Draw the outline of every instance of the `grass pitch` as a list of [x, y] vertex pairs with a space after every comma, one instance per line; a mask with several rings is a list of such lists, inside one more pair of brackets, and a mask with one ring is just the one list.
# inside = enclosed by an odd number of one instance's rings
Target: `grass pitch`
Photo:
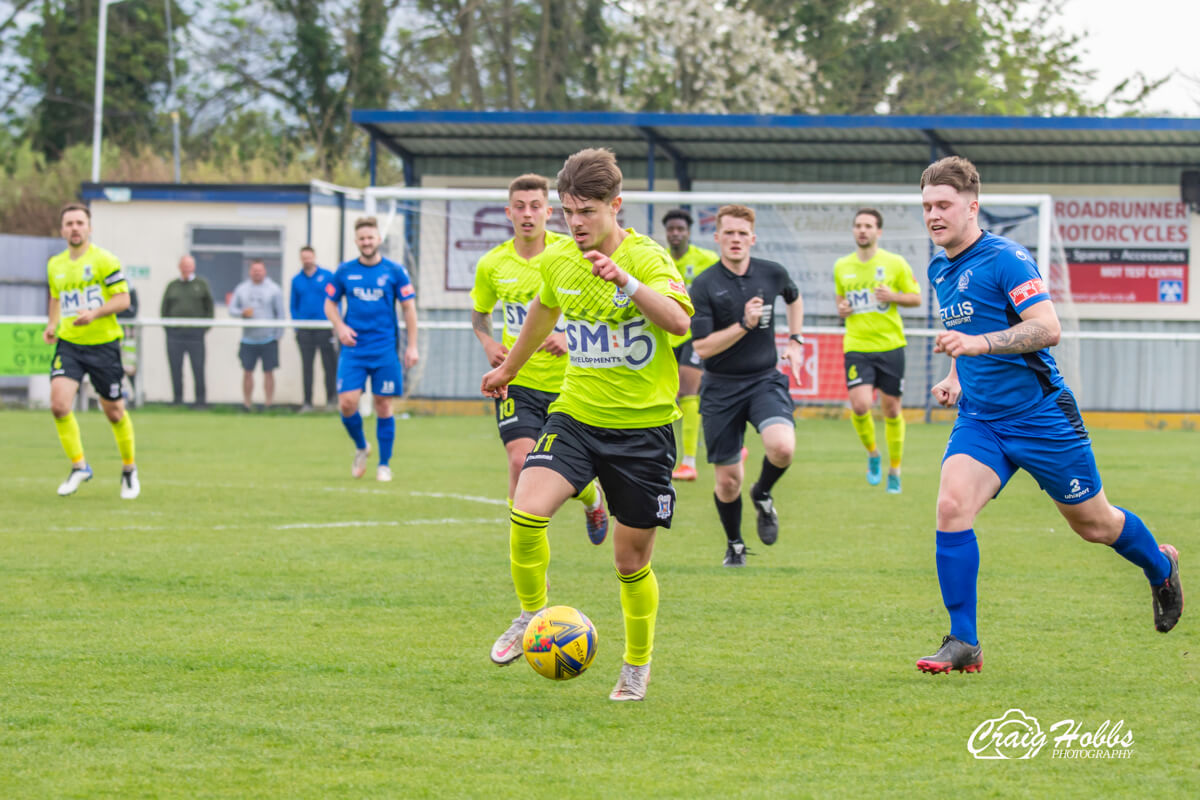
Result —
[[[654, 561], [662, 596], [650, 697], [641, 705], [609, 702], [624, 641], [610, 546], [589, 545], [578, 504], [569, 503], [552, 523], [551, 601], [581, 607], [599, 628], [599, 655], [585, 676], [552, 684], [523, 664], [494, 668], [487, 649], [517, 610], [508, 573], [504, 457], [488, 417], [400, 419], [392, 484], [349, 478], [351, 447], [336, 418], [151, 411], [134, 412], [143, 495], [132, 503], [118, 500], [118, 460], [109, 427], [97, 411], [81, 415], [84, 442], [97, 476], [70, 499], [54, 495], [67, 470], [48, 412], [0, 412], [4, 504], [0, 582], [0, 797], [629, 797], [1200, 796], [1200, 676], [1195, 599], [1174, 632], [1164, 637], [1152, 628], [1149, 592], [1141, 572], [1107, 549], [1079, 541], [1028, 477], [1020, 474], [977, 523], [982, 555], [979, 617], [986, 667], [980, 675], [926, 676], [913, 667], [949, 629], [934, 573], [933, 517], [938, 464], [948, 427], [909, 425], [903, 495], [891, 496], [864, 481], [865, 460], [848, 422], [804, 421], [798, 429], [797, 461], [776, 490], [782, 532], [775, 547], [754, 546], [752, 509], [744, 517], [754, 555], [744, 571], [721, 568], [724, 545], [711, 497], [711, 470], [682, 486], [674, 529], [659, 535]], [[1180, 548], [1185, 591], [1200, 592], [1198, 506], [1191, 481], [1200, 469], [1195, 433], [1096, 431], [1095, 446], [1110, 498], [1139, 512], [1159, 538]], [[1079, 760], [1054, 757], [1054, 738], [1031, 760], [976, 760], [966, 746], [976, 726], [1015, 707], [1038, 720], [1042, 730], [1070, 718], [1089, 731], [1120, 721], [1135, 740], [1128, 758]], [[752, 436], [751, 475], [762, 450]]]

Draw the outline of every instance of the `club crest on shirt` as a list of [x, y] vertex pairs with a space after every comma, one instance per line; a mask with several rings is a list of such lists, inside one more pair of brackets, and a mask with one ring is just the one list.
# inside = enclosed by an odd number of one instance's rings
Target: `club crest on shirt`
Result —
[[972, 272], [971, 270], [967, 270], [964, 274], [959, 277], [957, 286], [958, 292], [963, 292], [967, 290]]
[[885, 278], [885, 267], [881, 266], [877, 266], [875, 272], [875, 279], [878, 281], [883, 281]]
[[620, 287], [616, 287], [612, 302], [615, 307], [620, 308], [627, 306], [630, 301], [630, 297], [623, 292]]
[[387, 276], [385, 275], [377, 278], [377, 286], [381, 287], [385, 286], [387, 282]]
[[93, 274], [93, 269], [91, 264], [85, 264], [82, 268], [82, 279], [86, 282], [92, 280]]

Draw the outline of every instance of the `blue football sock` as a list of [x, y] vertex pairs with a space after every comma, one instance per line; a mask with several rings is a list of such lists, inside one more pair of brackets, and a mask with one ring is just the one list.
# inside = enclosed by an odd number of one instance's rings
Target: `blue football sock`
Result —
[[1139, 517], [1130, 511], [1117, 507], [1124, 513], [1125, 519], [1121, 534], [1111, 546], [1121, 556], [1143, 569], [1144, 573], [1152, 585], [1160, 585], [1170, 576], [1170, 563], [1166, 556], [1158, 549], [1158, 545], [1152, 534]]
[[388, 466], [392, 453], [395, 436], [395, 417], [378, 417], [376, 430], [379, 447], [379, 464], [382, 466]]
[[360, 413], [356, 411], [353, 415], [348, 417], [344, 416], [342, 418], [343, 425], [354, 442], [357, 449], [362, 450], [367, 449], [367, 444], [363, 430], [363, 421]]
[[958, 532], [936, 531], [936, 558], [938, 577], [944, 604], [949, 613], [951, 622], [950, 634], [971, 645], [978, 644], [976, 629], [977, 579], [980, 560], [979, 550], [974, 530], [969, 529]]

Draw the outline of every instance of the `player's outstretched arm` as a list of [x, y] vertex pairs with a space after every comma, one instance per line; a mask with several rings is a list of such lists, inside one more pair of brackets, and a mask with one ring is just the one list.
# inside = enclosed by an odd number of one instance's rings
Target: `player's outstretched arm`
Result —
[[48, 321], [43, 333], [43, 340], [48, 344], [54, 344], [57, 339], [56, 333], [60, 320], [61, 315], [60, 304], [60, 299], [56, 297], [51, 297], [48, 306]]
[[951, 407], [957, 404], [961, 391], [961, 386], [957, 376], [955, 361], [951, 361], [950, 370], [947, 377], [933, 386], [931, 392], [935, 400], [944, 407]]
[[836, 298], [838, 317], [844, 320], [853, 314], [852, 307], [848, 300], [843, 296], [837, 294]]
[[486, 314], [472, 309], [472, 328], [475, 336], [482, 346], [489, 364], [493, 368], [499, 365], [504, 359], [508, 352], [502, 343], [495, 340], [493, 334], [493, 324], [491, 312]]
[[552, 333], [560, 315], [560, 309], [544, 306], [538, 296], [531, 301], [520, 335], [502, 363], [484, 375], [481, 387], [482, 394], [494, 397], [504, 397], [507, 386], [532, 355], [540, 348], [547, 337]]
[[791, 336], [802, 336], [804, 311], [802, 297], [798, 295], [794, 301], [786, 305], [786, 311], [788, 323], [789, 337], [784, 356], [789, 363], [790, 371], [798, 384], [801, 379], [801, 373], [804, 357], [804, 346]]
[[337, 303], [327, 297], [324, 304], [325, 315], [332, 324], [336, 335], [340, 342], [346, 346], [354, 346], [356, 342], [356, 332], [344, 323]]
[[728, 349], [742, 339], [748, 332], [756, 327], [761, 319], [763, 307], [763, 299], [759, 297], [752, 297], [744, 306], [742, 319], [722, 329], [716, 330], [706, 336], [693, 339], [693, 346], [695, 353], [703, 359], [707, 359]]
[[132, 301], [129, 292], [121, 292], [113, 295], [99, 307], [94, 309], [85, 309], [78, 314], [71, 323], [75, 326], [84, 326], [101, 317], [119, 313], [127, 309]]
[[875, 291], [876, 300], [882, 303], [889, 303], [900, 306], [909, 307], [915, 307], [920, 305], [921, 301], [921, 296], [919, 292], [913, 293], [897, 292], [886, 286], [880, 286]]
[[1058, 344], [1061, 337], [1061, 325], [1051, 300], [1044, 300], [1031, 306], [1021, 313], [1021, 322], [1006, 330], [982, 335], [989, 345], [989, 352], [1018, 354], [1032, 352]]
[[405, 322], [406, 332], [406, 346], [404, 358], [404, 368], [410, 368], [419, 361], [418, 334], [418, 321], [415, 300], [411, 299], [400, 303]]
[[935, 343], [935, 352], [944, 352], [952, 357], [997, 354], [1019, 354], [1033, 352], [1058, 344], [1061, 334], [1061, 326], [1051, 300], [1042, 300], [1020, 313], [1022, 321], [1008, 329], [979, 335], [969, 335], [956, 331], [944, 331], [938, 334]]
[[593, 265], [593, 274], [619, 287], [630, 297], [651, 323], [672, 334], [681, 336], [687, 333], [690, 325], [690, 314], [679, 302], [656, 291], [634, 279], [607, 256], [595, 250], [583, 254]]

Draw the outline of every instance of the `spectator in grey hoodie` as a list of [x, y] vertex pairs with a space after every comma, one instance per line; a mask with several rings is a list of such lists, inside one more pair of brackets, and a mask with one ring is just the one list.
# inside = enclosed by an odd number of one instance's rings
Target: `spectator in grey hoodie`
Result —
[[[254, 387], [254, 368], [261, 359], [263, 375], [264, 406], [268, 408], [272, 405], [274, 393], [274, 371], [279, 364], [278, 341], [282, 334], [281, 328], [265, 327], [244, 327], [240, 342], [239, 355], [244, 372], [243, 384], [244, 410], [249, 411]], [[283, 319], [285, 315], [283, 295], [279, 285], [269, 278], [263, 261], [257, 259], [250, 262], [249, 277], [235, 288], [229, 306], [230, 316], [239, 316], [246, 319], [261, 320]]]

